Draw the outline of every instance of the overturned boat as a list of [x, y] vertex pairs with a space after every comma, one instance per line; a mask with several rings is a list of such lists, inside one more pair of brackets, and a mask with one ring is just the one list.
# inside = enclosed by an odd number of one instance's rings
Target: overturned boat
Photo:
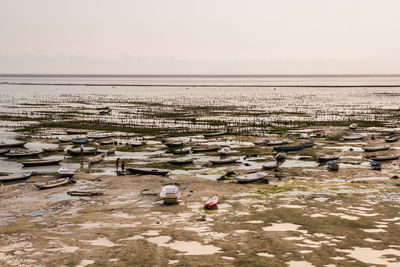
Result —
[[179, 198], [181, 197], [181, 193], [178, 187], [174, 185], [167, 185], [163, 187], [160, 193], [160, 196], [163, 200], [165, 205], [166, 204], [172, 204], [177, 203]]
[[234, 177], [235, 180], [239, 183], [248, 183], [257, 181], [262, 179], [266, 177], [268, 175], [264, 172], [258, 172], [254, 173], [246, 174], [245, 175]]

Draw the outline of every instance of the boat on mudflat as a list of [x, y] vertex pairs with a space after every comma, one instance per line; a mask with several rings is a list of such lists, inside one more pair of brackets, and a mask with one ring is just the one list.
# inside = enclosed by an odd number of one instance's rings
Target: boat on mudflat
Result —
[[35, 166], [51, 165], [55, 165], [60, 163], [63, 159], [55, 159], [51, 160], [39, 159], [33, 159], [28, 161], [20, 162], [24, 167]]
[[89, 131], [85, 130], [77, 129], [71, 129], [69, 130], [65, 130], [65, 132], [69, 135], [76, 135], [85, 134]]
[[99, 155], [88, 158], [88, 163], [89, 165], [95, 163], [102, 161], [107, 155], [107, 153], [103, 152], [105, 153], [99, 154]]
[[43, 151], [46, 152], [55, 152], [62, 151], [66, 148], [62, 147], [56, 146], [58, 147], [43, 148]]
[[109, 138], [114, 136], [114, 134], [110, 133], [99, 133], [97, 134], [88, 134], [87, 137], [93, 139], [102, 139]]
[[[96, 150], [98, 150], [94, 147], [84, 147], [83, 152], [81, 153], [86, 154], [92, 154], [96, 153]], [[66, 151], [70, 154], [76, 155], [80, 155], [81, 152], [79, 147], [77, 148], [72, 148]]]
[[400, 137], [396, 136], [394, 137], [386, 138], [385, 141], [389, 143], [391, 142], [395, 142], [399, 140], [400, 140]]
[[192, 150], [194, 153], [207, 152], [218, 151], [218, 150], [220, 147], [216, 145], [214, 146], [210, 146], [198, 147], [192, 148]]
[[116, 149], [116, 147], [111, 147], [113, 148], [105, 149], [100, 149], [96, 151], [97, 154], [108, 153], [106, 154], [111, 154], [115, 153]]
[[185, 144], [181, 141], [177, 141], [179, 142], [168, 142], [164, 143], [165, 146], [170, 147], [181, 147]]
[[191, 147], [188, 147], [180, 149], [176, 150], [172, 150], [172, 152], [171, 150], [172, 154], [178, 155], [183, 154], [189, 154], [191, 150]]
[[67, 194], [71, 196], [100, 196], [105, 194], [103, 192], [93, 191], [67, 191]]
[[2, 148], [4, 149], [0, 149], [0, 155], [2, 155], [10, 152], [11, 149], [9, 148]]
[[165, 205], [166, 204], [173, 204], [177, 203], [179, 198], [181, 197], [181, 193], [178, 187], [174, 185], [167, 185], [163, 187], [160, 193], [160, 196], [163, 200]]
[[192, 158], [188, 158], [190, 159], [177, 159], [168, 161], [169, 164], [178, 165], [190, 164], [194, 162], [193, 161], [194, 159]]
[[239, 183], [248, 183], [257, 181], [262, 179], [266, 177], [268, 175], [264, 172], [258, 172], [254, 173], [246, 174], [245, 175], [234, 177], [235, 180]]
[[20, 147], [24, 146], [26, 143], [27, 142], [22, 142], [21, 140], [21, 142], [5, 143], [4, 142], [0, 143], [0, 148], [5, 148]]
[[319, 155], [316, 157], [317, 161], [323, 162], [324, 161], [336, 160], [340, 158], [341, 156], [341, 154], [337, 154], [333, 155], [323, 155], [319, 156]]
[[273, 162], [269, 162], [263, 165], [262, 166], [263, 169], [266, 170], [270, 170], [278, 168], [281, 164], [282, 163]]
[[136, 141], [129, 144], [133, 147], [137, 147], [144, 146], [147, 144], [147, 141]]
[[240, 159], [237, 157], [233, 157], [231, 158], [222, 159], [216, 160], [210, 160], [210, 161], [213, 165], [224, 164], [230, 164], [235, 163]]
[[360, 140], [365, 138], [367, 136], [363, 134], [357, 134], [355, 135], [347, 136], [343, 136], [343, 139], [346, 140]]
[[229, 155], [231, 151], [230, 147], [222, 147], [222, 148], [218, 150], [219, 155], [224, 156], [228, 155], [228, 153]]
[[271, 146], [276, 146], [285, 144], [289, 143], [290, 140], [277, 140], [275, 141], [269, 141], [265, 143], [266, 145]]
[[144, 168], [126, 168], [127, 171], [132, 174], [150, 175], [157, 175], [166, 176], [170, 171], [171, 170], [162, 169]]
[[6, 176], [0, 176], [0, 182], [2, 183], [16, 181], [21, 180], [25, 180], [32, 176], [33, 172], [28, 172], [26, 173], [14, 174]]
[[4, 154], [6, 156], [10, 158], [26, 157], [31, 156], [35, 156], [43, 152], [41, 151], [31, 151], [29, 152], [12, 152]]
[[312, 147], [315, 143], [316, 142], [312, 139], [310, 139], [310, 140], [304, 143], [303, 144], [307, 147]]
[[212, 209], [217, 207], [217, 203], [219, 202], [219, 198], [218, 196], [214, 196], [212, 197], [205, 202], [204, 207], [206, 209]]
[[328, 161], [327, 165], [328, 169], [335, 171], [339, 170], [339, 165], [335, 162], [333, 160], [329, 160], [331, 161]]
[[89, 139], [78, 139], [71, 141], [75, 144], [84, 144], [89, 143]]
[[76, 174], [75, 173], [75, 172], [66, 168], [62, 167], [57, 170], [59, 171], [57, 171], [60, 177], [71, 177]]
[[382, 166], [383, 165], [379, 162], [374, 162], [376, 161], [372, 162], [371, 163], [370, 165], [372, 170], [381, 170]]
[[70, 182], [70, 178], [63, 178], [55, 180], [54, 180], [44, 183], [34, 185], [39, 189], [47, 189], [56, 187], [65, 185], [69, 183]]
[[374, 156], [366, 157], [369, 159], [375, 161], [380, 161], [395, 160], [399, 158], [400, 156], [400, 155], [390, 155], [386, 156]]
[[114, 143], [114, 140], [112, 139], [103, 139], [105, 140], [101, 140], [99, 141], [100, 145], [110, 145]]
[[212, 137], [219, 136], [223, 135], [227, 133], [227, 131], [221, 131], [219, 132], [207, 133], [203, 135], [203, 136], [207, 138], [208, 137]]
[[370, 152], [381, 151], [390, 149], [390, 146], [388, 145], [380, 145], [382, 146], [368, 147], [363, 147], [362, 149], [366, 152]]
[[273, 149], [274, 151], [283, 152], [296, 151], [301, 150], [307, 147], [305, 146], [307, 145], [302, 144], [297, 146], [283, 147], [274, 147]]

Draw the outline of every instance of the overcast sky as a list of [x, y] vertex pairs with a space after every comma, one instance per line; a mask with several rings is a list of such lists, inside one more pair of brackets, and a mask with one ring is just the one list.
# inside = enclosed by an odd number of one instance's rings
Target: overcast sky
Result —
[[152, 74], [372, 74], [400, 74], [400, 0], [142, 0], [0, 0], [0, 73], [19, 73]]

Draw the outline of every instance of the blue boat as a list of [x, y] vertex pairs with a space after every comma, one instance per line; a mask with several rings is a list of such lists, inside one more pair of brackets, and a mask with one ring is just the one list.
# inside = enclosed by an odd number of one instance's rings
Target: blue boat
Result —
[[302, 144], [298, 146], [282, 147], [274, 147], [273, 149], [274, 151], [283, 152], [296, 151], [301, 150], [307, 147], [305, 144]]
[[76, 139], [78, 140], [73, 140], [73, 143], [76, 144], [85, 144], [89, 142], [89, 140], [87, 139]]
[[373, 170], [381, 170], [382, 164], [379, 162], [374, 162], [376, 161], [372, 162], [371, 163], [370, 165]]
[[330, 170], [334, 170], [337, 171], [339, 169], [339, 165], [335, 162], [331, 160], [332, 161], [328, 161], [327, 165]]

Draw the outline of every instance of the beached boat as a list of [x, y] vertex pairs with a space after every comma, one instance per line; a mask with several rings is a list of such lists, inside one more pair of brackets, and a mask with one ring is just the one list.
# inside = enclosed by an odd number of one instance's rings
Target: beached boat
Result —
[[46, 160], [42, 159], [35, 159], [31, 160], [22, 162], [21, 163], [24, 167], [35, 166], [51, 165], [55, 165], [60, 163], [63, 159]]
[[75, 144], [84, 144], [89, 143], [89, 139], [78, 139], [71, 141]]
[[69, 183], [70, 182], [70, 178], [63, 178], [55, 180], [54, 180], [44, 183], [34, 185], [39, 189], [47, 189], [56, 187], [65, 185]]
[[21, 147], [25, 145], [26, 143], [27, 142], [17, 141], [19, 142], [7, 143], [3, 143], [5, 142], [0, 143], [0, 148], [6, 148]]
[[263, 165], [262, 166], [263, 169], [266, 170], [270, 170], [278, 168], [281, 164], [282, 163], [273, 162], [269, 162]]
[[107, 155], [107, 153], [101, 153], [103, 154], [99, 154], [99, 155], [88, 158], [88, 163], [89, 165], [95, 163], [102, 161]]
[[379, 162], [374, 162], [376, 161], [372, 162], [371, 163], [370, 165], [372, 170], [381, 170], [382, 166], [383, 165]]
[[75, 173], [75, 172], [66, 168], [62, 167], [57, 170], [59, 171], [57, 171], [60, 177], [71, 177], [76, 174]]
[[135, 141], [129, 144], [133, 147], [137, 147], [144, 146], [147, 144], [147, 141]]
[[331, 161], [328, 161], [327, 165], [328, 169], [336, 171], [339, 170], [339, 165], [335, 162], [333, 160], [329, 160]]
[[230, 164], [235, 163], [240, 159], [237, 157], [232, 157], [234, 158], [230, 158], [215, 160], [210, 160], [210, 161], [213, 165], [224, 164]]
[[[92, 154], [96, 153], [97, 149], [94, 147], [84, 147], [83, 151], [82, 153], [85, 154]], [[72, 148], [66, 151], [70, 154], [75, 155], [80, 155], [81, 153], [80, 148], [79, 147], [77, 148]]]
[[10, 152], [11, 149], [9, 148], [2, 148], [4, 149], [0, 149], [0, 155], [2, 155]]
[[268, 139], [265, 139], [261, 140], [253, 142], [254, 145], [265, 145], [269, 143], [270, 141]]
[[266, 143], [266, 145], [271, 146], [276, 146], [285, 144], [289, 143], [290, 140], [277, 140], [275, 141], [270, 141]]
[[170, 147], [181, 147], [185, 144], [181, 141], [177, 141], [179, 142], [168, 142], [164, 143], [165, 146]]
[[336, 160], [340, 158], [341, 156], [341, 154], [337, 154], [333, 155], [323, 155], [319, 156], [319, 155], [316, 157], [317, 161], [323, 162], [324, 161]]
[[59, 138], [57, 139], [61, 142], [67, 143], [68, 142], [72, 142], [74, 139], [70, 137], [61, 137], [63, 138]]
[[69, 135], [74, 135], [87, 134], [88, 131], [87, 130], [75, 129], [71, 129], [69, 130], [65, 130], [65, 132]]
[[12, 152], [4, 154], [6, 156], [10, 158], [17, 158], [22, 157], [35, 156], [43, 152], [41, 151], [31, 151], [29, 152]]
[[106, 154], [111, 154], [115, 153], [116, 149], [116, 147], [111, 147], [113, 148], [105, 149], [100, 149], [96, 151], [97, 154], [108, 153]]
[[240, 176], [235, 177], [234, 179], [239, 183], [248, 183], [257, 181], [262, 179], [266, 177], [268, 175], [264, 172], [255, 172], [257, 173], [252, 173]]
[[43, 151], [46, 152], [55, 152], [62, 151], [66, 148], [65, 147], [61, 147], [57, 146], [58, 147], [43, 148]]
[[315, 143], [316, 142], [312, 139], [310, 139], [310, 140], [304, 143], [303, 144], [307, 147], [312, 147]]
[[177, 159], [168, 161], [169, 164], [178, 165], [190, 164], [194, 162], [193, 161], [194, 159], [192, 158], [188, 158], [190, 159]]
[[283, 147], [274, 147], [273, 149], [274, 151], [283, 152], [296, 151], [301, 150], [307, 147], [303, 144], [302, 144], [297, 146]]
[[219, 155], [224, 156], [228, 155], [228, 153], [229, 155], [231, 150], [230, 147], [222, 147], [222, 148], [218, 150]]
[[358, 124], [356, 123], [351, 124], [349, 127], [351, 130], [356, 130], [358, 128]]
[[395, 160], [399, 158], [400, 156], [400, 155], [389, 155], [387, 156], [371, 156], [366, 158], [370, 158], [368, 159], [375, 161], [380, 161]]
[[99, 115], [107, 115], [111, 113], [111, 110], [109, 109], [105, 110], [103, 110], [99, 111]]
[[194, 153], [207, 152], [218, 151], [219, 147], [220, 146], [203, 146], [205, 147], [200, 147], [192, 148], [192, 150]]
[[361, 134], [357, 134], [355, 135], [347, 136], [343, 136], [343, 139], [346, 140], [360, 140], [365, 138], [367, 136], [362, 134]]
[[275, 157], [276, 162], [280, 162], [282, 163], [286, 160], [286, 156], [287, 156], [285, 152], [279, 152]]
[[100, 145], [110, 145], [114, 143], [114, 140], [112, 139], [104, 139], [99, 141]]
[[157, 175], [166, 176], [170, 171], [171, 170], [162, 169], [144, 168], [126, 168], [127, 171], [132, 174], [150, 175]]
[[88, 134], [87, 137], [93, 139], [102, 139], [109, 138], [114, 136], [114, 134], [108, 133], [104, 133], [100, 134], [100, 133], [98, 134]]
[[394, 137], [386, 138], [385, 141], [389, 143], [391, 142], [395, 142], [399, 140], [400, 140], [400, 137], [396, 136]]
[[219, 136], [223, 135], [227, 133], [227, 131], [219, 131], [221, 132], [207, 133], [203, 135], [203, 136], [207, 138], [208, 137], [212, 137]]
[[104, 195], [104, 193], [103, 192], [93, 191], [67, 191], [67, 194], [71, 196], [97, 196]]
[[187, 148], [183, 148], [176, 150], [172, 150], [172, 152], [171, 150], [172, 154], [178, 155], [185, 154], [189, 154], [191, 150], [191, 147], [185, 147]]
[[214, 196], [212, 197], [205, 202], [204, 207], [206, 209], [212, 209], [217, 207], [217, 203], [219, 202], [219, 198], [218, 196]]
[[363, 150], [366, 152], [372, 152], [386, 150], [390, 149], [390, 146], [388, 145], [380, 145], [382, 146], [368, 147], [363, 147]]
[[1, 183], [10, 182], [14, 181], [25, 180], [32, 176], [33, 172], [28, 172], [26, 173], [14, 174], [6, 176], [0, 176], [0, 181]]
[[178, 199], [181, 197], [181, 193], [178, 187], [174, 185], [167, 185], [163, 187], [160, 193], [160, 197], [162, 198], [165, 204], [172, 204], [177, 203]]

